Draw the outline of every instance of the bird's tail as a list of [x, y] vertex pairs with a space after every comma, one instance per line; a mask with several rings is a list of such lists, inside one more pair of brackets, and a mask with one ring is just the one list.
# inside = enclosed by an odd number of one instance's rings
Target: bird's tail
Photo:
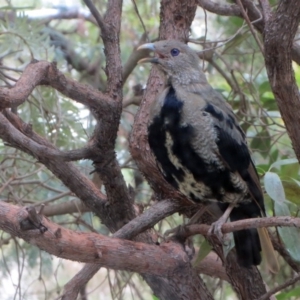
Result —
[[[233, 232], [235, 245], [237, 254], [238, 263], [244, 267], [249, 268], [253, 265], [259, 265], [261, 261], [261, 245], [260, 240], [257, 229], [251, 228], [252, 229], [247, 229]], [[250, 217], [246, 215], [243, 212], [238, 210], [239, 209], [234, 208], [231, 213], [230, 216], [231, 221], [236, 221], [246, 219]]]
[[258, 232], [261, 244], [262, 251], [264, 259], [267, 263], [267, 265], [270, 271], [274, 273], [278, 273], [279, 269], [278, 261], [272, 244], [269, 234], [266, 228], [258, 228]]
[[[267, 230], [264, 228], [252, 228], [250, 229], [241, 230], [233, 233], [236, 248], [237, 256], [239, 264], [247, 268], [251, 267], [253, 265], [259, 265], [261, 261], [261, 256], [260, 252], [262, 251], [265, 260], [267, 264], [269, 270], [274, 273], [277, 273], [279, 269], [277, 258]], [[244, 212], [239, 210], [235, 208], [231, 213], [230, 217], [231, 221], [236, 221], [249, 218]]]

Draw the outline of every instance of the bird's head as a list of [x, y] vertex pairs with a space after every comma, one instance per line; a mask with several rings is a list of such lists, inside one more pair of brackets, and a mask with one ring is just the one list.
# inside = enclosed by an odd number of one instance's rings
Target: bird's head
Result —
[[154, 57], [145, 58], [140, 60], [139, 63], [146, 63], [148, 62], [159, 65], [163, 71], [169, 76], [172, 82], [177, 82], [183, 84], [187, 84], [201, 82], [206, 81], [205, 76], [199, 64], [200, 62], [199, 58], [196, 52], [189, 47], [185, 44], [175, 40], [164, 40], [153, 43], [149, 43], [141, 45], [138, 50], [142, 49], [146, 49], [150, 50], [154, 52]]

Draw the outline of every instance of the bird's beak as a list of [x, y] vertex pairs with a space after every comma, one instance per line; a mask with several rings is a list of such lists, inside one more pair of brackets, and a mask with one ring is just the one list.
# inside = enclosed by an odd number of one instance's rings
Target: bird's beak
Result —
[[[138, 47], [137, 50], [149, 50], [154, 52], [156, 51], [154, 43], [148, 43], [144, 44]], [[144, 58], [138, 61], [138, 64], [143, 63], [158, 63], [158, 58], [156, 57], [146, 57], [148, 58]]]

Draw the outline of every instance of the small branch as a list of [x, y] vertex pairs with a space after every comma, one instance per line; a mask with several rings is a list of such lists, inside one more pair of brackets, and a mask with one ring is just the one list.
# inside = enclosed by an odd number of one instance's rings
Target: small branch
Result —
[[[226, 234], [227, 233], [236, 231], [244, 229], [257, 228], [277, 226], [281, 226], [294, 227], [300, 228], [300, 218], [297, 218], [285, 216], [280, 216], [278, 217], [252, 218], [239, 221], [232, 222], [226, 223], [222, 226], [222, 233]], [[188, 237], [197, 234], [201, 234], [205, 236], [207, 235], [211, 225], [200, 224], [202, 225], [189, 225], [185, 227], [186, 237]]]
[[85, 264], [83, 268], [67, 283], [64, 287], [63, 293], [61, 297], [61, 300], [68, 300], [77, 299], [77, 297], [79, 293], [81, 288], [86, 285], [89, 281], [99, 270], [101, 266], [102, 265], [96, 264]]
[[274, 248], [286, 262], [296, 273], [299, 273], [300, 271], [300, 263], [294, 260], [283, 244], [282, 241], [279, 240], [277, 232], [276, 234], [270, 234], [271, 240], [274, 247]]
[[[12, 122], [19, 127], [18, 130], [14, 127], [4, 115], [0, 113], [0, 137], [5, 141], [11, 145], [24, 151], [28, 153], [34, 153], [34, 157], [41, 156], [54, 159], [55, 158], [60, 159], [63, 161], [71, 161], [91, 158], [94, 154], [90, 147], [85, 147], [85, 148], [67, 151], [64, 152], [57, 149], [45, 139], [43, 137], [39, 136], [33, 132], [29, 125], [25, 123], [17, 116], [8, 111], [5, 111], [5, 115], [9, 117]], [[34, 136], [34, 139], [30, 138]]]
[[199, 274], [203, 274], [216, 278], [230, 282], [230, 280], [228, 276], [221, 260], [216, 253], [212, 252], [210, 252], [200, 263], [195, 266], [194, 267]]
[[273, 289], [272, 289], [265, 294], [257, 300], [267, 300], [273, 295], [279, 291], [280, 291], [293, 284], [300, 280], [300, 274], [297, 274], [295, 277], [290, 279], [284, 283], [278, 286]]
[[144, 36], [145, 34], [147, 39], [147, 31], [144, 23], [142, 18], [140, 14], [136, 3], [135, 0], [132, 0], [132, 1], [134, 8], [135, 11], [137, 15], [142, 26], [144, 31]]
[[142, 214], [126, 224], [116, 232], [113, 236], [118, 238], [131, 239], [140, 233], [145, 231], [151, 228], [158, 222], [168, 216], [171, 215], [181, 209], [182, 209], [182, 205], [179, 203], [168, 199], [160, 201], [153, 205], [149, 208]]
[[235, 4], [221, 4], [207, 0], [199, 0], [197, 1], [199, 6], [208, 11], [214, 13], [218, 15], [229, 16], [242, 16], [242, 14], [240, 8]]
[[[106, 204], [106, 198], [96, 186], [71, 163], [65, 162], [57, 157], [50, 159], [46, 156], [45, 156], [43, 151], [57, 151], [57, 149], [49, 142], [45, 139], [35, 134], [30, 129], [27, 133], [30, 137], [26, 136], [21, 132], [6, 119], [3, 114], [0, 113], [0, 136], [5, 142], [18, 148], [31, 155], [45, 165], [55, 175], [80, 199], [97, 215], [103, 220], [111, 220], [108, 215]], [[22, 124], [20, 124], [21, 128]]]
[[[242, 3], [241, 0], [235, 0], [239, 3], [238, 4], [240, 7], [243, 17], [247, 23], [251, 32], [259, 47], [263, 55], [264, 53], [264, 51], [263, 46], [257, 35], [256, 31], [255, 31], [253, 26], [248, 16], [247, 12], [246, 12]], [[261, 20], [259, 19], [257, 20], [254, 21], [257, 22]]]
[[[51, 205], [46, 205], [43, 211], [43, 214], [48, 217], [74, 213], [82, 213], [91, 211], [90, 209], [86, 207], [82, 201], [78, 200], [72, 200], [67, 202]], [[39, 204], [38, 202], [37, 207]]]
[[96, 20], [98, 25], [99, 25], [100, 29], [105, 32], [106, 28], [105, 24], [102, 17], [97, 9], [94, 5], [91, 0], [84, 0], [84, 2], [89, 9], [92, 14]]
[[42, 30], [50, 36], [51, 44], [62, 51], [67, 62], [75, 69], [80, 72], [84, 71], [85, 74], [89, 74], [91, 76], [95, 76], [100, 65], [101, 65], [99, 60], [96, 64], [91, 62], [87, 59], [81, 55], [77, 53], [74, 49], [75, 49], [73, 42], [69, 39], [67, 39], [65, 35], [58, 31], [48, 26]]

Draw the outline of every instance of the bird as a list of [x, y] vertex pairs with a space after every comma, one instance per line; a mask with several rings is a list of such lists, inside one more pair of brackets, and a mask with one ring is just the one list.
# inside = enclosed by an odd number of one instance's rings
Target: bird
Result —
[[[215, 90], [208, 82], [200, 64], [200, 59], [197, 53], [187, 45], [177, 40], [163, 40], [152, 43], [147, 43], [139, 46], [138, 50], [147, 49], [154, 52], [154, 56], [141, 59], [138, 63], [151, 63], [159, 67], [167, 77], [167, 83], [163, 91], [157, 96], [150, 109], [148, 128], [148, 140], [150, 148], [155, 157], [158, 168], [167, 182], [193, 202], [203, 204], [216, 203], [224, 214], [215, 224], [217, 229], [221, 232], [221, 227], [228, 218], [233, 221], [265, 216], [264, 198], [257, 171], [251, 157], [251, 153], [246, 141], [246, 137], [238, 122], [233, 110], [220, 93]], [[233, 232], [238, 263], [243, 267], [249, 268], [260, 264], [262, 246], [266, 254], [270, 270], [276, 273], [278, 269], [277, 261], [268, 232], [265, 228], [256, 229], [252, 228]]]

